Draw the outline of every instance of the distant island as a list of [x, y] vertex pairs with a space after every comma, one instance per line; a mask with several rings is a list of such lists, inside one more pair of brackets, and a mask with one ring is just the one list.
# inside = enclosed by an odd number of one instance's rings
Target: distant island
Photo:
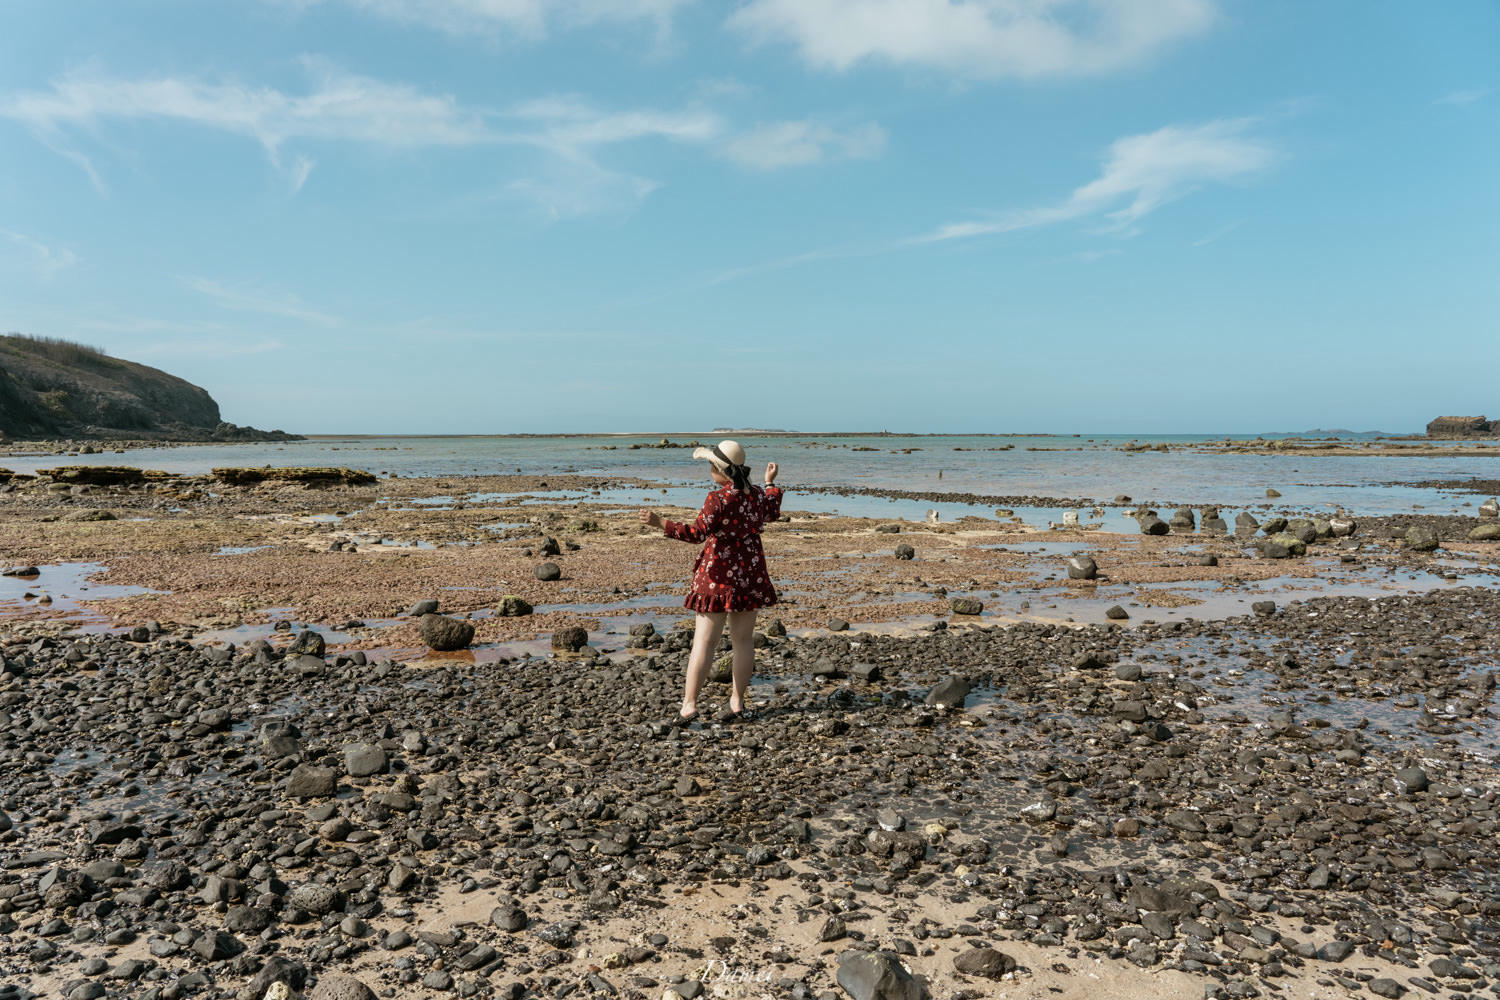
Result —
[[222, 442], [303, 440], [301, 436], [277, 430], [263, 431], [221, 421], [219, 406], [206, 390], [155, 368], [111, 357], [98, 348], [58, 339], [12, 334], [0, 336], [0, 440], [108, 440], [125, 438], [167, 441]]

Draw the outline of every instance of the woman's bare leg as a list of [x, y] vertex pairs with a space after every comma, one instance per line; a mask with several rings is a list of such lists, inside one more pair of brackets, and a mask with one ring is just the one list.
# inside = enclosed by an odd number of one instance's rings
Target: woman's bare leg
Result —
[[696, 701], [706, 679], [709, 663], [723, 630], [726, 617], [724, 613], [700, 614], [696, 616], [694, 640], [690, 654], [686, 677], [684, 697], [680, 715], [687, 716], [697, 711]]
[[757, 612], [753, 610], [742, 612], [729, 612], [728, 623], [733, 650], [732, 671], [732, 691], [729, 703], [729, 711], [737, 713], [745, 710], [744, 699], [751, 681], [754, 663], [754, 651], [753, 638]]

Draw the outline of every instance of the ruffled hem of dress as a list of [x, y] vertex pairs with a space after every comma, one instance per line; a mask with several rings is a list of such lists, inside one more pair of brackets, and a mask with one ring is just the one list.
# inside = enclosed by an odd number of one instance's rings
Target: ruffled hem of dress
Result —
[[762, 601], [743, 595], [712, 596], [695, 594], [689, 594], [684, 603], [684, 607], [703, 614], [750, 611], [772, 606], [777, 602], [774, 596], [768, 600]]

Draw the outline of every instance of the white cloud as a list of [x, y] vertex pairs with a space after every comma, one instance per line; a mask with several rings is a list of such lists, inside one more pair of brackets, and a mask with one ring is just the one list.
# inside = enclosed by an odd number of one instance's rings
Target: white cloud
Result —
[[730, 17], [730, 24], [758, 42], [786, 41], [796, 45], [805, 61], [818, 68], [843, 71], [866, 61], [931, 69], [975, 79], [1088, 75], [1112, 71], [1145, 61], [1166, 45], [1204, 31], [1216, 17], [1211, 0], [752, 0]]
[[597, 159], [604, 148], [635, 141], [655, 140], [702, 145], [717, 139], [726, 129], [718, 114], [700, 108], [600, 110], [572, 96], [551, 97], [500, 108], [466, 106], [451, 95], [424, 93], [412, 87], [339, 71], [319, 59], [305, 60], [314, 80], [305, 93], [295, 94], [274, 88], [173, 77], [131, 79], [97, 75], [71, 75], [54, 82], [49, 90], [0, 95], [0, 116], [28, 125], [47, 146], [79, 163], [103, 194], [103, 181], [87, 156], [69, 147], [69, 141], [97, 141], [100, 128], [109, 122], [159, 120], [239, 135], [258, 143], [294, 195], [303, 188], [317, 161], [301, 152], [287, 154], [286, 147], [301, 143], [337, 143], [403, 149], [509, 147], [539, 150], [546, 154], [536, 176], [513, 176], [502, 184], [511, 192], [535, 192], [554, 208], [567, 202], [575, 206], [558, 214], [575, 214], [620, 198], [632, 205], [656, 187], [655, 181], [614, 172]]
[[[1110, 145], [1099, 177], [1076, 188], [1059, 203], [1020, 210], [990, 219], [968, 220], [946, 224], [920, 235], [857, 246], [826, 248], [720, 272], [708, 280], [711, 285], [815, 262], [881, 255], [948, 241], [971, 239], [1088, 218], [1108, 219], [1106, 228], [1119, 236], [1135, 236], [1138, 222], [1153, 210], [1205, 184], [1231, 182], [1268, 169], [1278, 157], [1271, 143], [1249, 134], [1257, 119], [1222, 119], [1197, 126], [1168, 126], [1150, 133], [1123, 137]], [[1079, 259], [1098, 259], [1108, 251], [1081, 254]]]
[[887, 135], [878, 124], [869, 123], [842, 131], [809, 121], [789, 121], [760, 125], [728, 141], [723, 148], [724, 155], [741, 165], [762, 170], [815, 164], [829, 160], [856, 159], [878, 156], [884, 149]]
[[1435, 104], [1464, 105], [1473, 103], [1482, 99], [1491, 92], [1488, 88], [1455, 90], [1438, 99]]
[[232, 288], [214, 280], [194, 277], [183, 277], [184, 284], [227, 309], [260, 313], [311, 324], [330, 327], [341, 325], [341, 319], [310, 307], [295, 296]]
[[340, 3], [355, 10], [397, 23], [414, 25], [460, 35], [503, 33], [533, 39], [545, 37], [553, 27], [569, 28], [612, 23], [649, 22], [662, 35], [668, 31], [676, 10], [694, 0], [272, 0], [280, 5], [307, 8], [330, 3]]
[[1067, 199], [1055, 205], [1033, 208], [991, 220], [972, 220], [945, 225], [922, 237], [917, 242], [934, 242], [1006, 232], [1102, 214], [1115, 230], [1125, 230], [1162, 205], [1208, 183], [1227, 183], [1264, 170], [1274, 163], [1277, 155], [1269, 142], [1248, 134], [1255, 119], [1223, 119], [1196, 126], [1168, 126], [1150, 133], [1122, 137], [1111, 145], [1099, 177], [1075, 189]]
[[242, 135], [257, 141], [275, 163], [282, 145], [293, 140], [345, 141], [392, 147], [469, 146], [490, 140], [490, 130], [481, 113], [462, 108], [451, 95], [425, 95], [408, 86], [340, 72], [311, 60], [318, 84], [304, 95], [289, 94], [276, 89], [169, 77], [133, 80], [100, 76], [71, 75], [53, 83], [50, 91], [19, 93], [0, 98], [0, 115], [52, 134], [68, 128], [89, 129], [109, 120], [172, 120]]
[[51, 279], [60, 271], [75, 266], [81, 259], [72, 250], [65, 248], [55, 248], [22, 233], [10, 231], [0, 230], [0, 240], [6, 244], [39, 273], [43, 279]]

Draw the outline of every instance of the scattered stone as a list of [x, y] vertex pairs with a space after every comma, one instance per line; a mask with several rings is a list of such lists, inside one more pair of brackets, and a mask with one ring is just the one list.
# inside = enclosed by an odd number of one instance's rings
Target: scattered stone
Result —
[[926, 1000], [927, 992], [923, 986], [906, 968], [895, 953], [888, 952], [847, 951], [839, 955], [836, 979], [839, 986], [854, 1000]]
[[571, 626], [555, 630], [551, 636], [551, 648], [571, 652], [576, 652], [588, 644], [589, 638], [587, 630], [580, 626]]
[[1276, 610], [1276, 603], [1272, 600], [1266, 600], [1264, 601], [1257, 601], [1252, 603], [1252, 610], [1255, 615], [1260, 616], [1269, 616], [1274, 614]]
[[532, 614], [534, 609], [532, 605], [519, 595], [503, 595], [497, 607], [497, 613], [503, 617], [513, 617], [526, 616]]
[[439, 605], [438, 599], [424, 599], [418, 601], [410, 607], [407, 613], [408, 617], [420, 618], [425, 615], [438, 613]]
[[894, 558], [898, 560], [907, 561], [914, 559], [915, 555], [915, 550], [913, 546], [909, 544], [903, 543], [896, 546], [894, 552]]
[[289, 775], [286, 785], [286, 794], [292, 798], [304, 798], [326, 797], [334, 795], [337, 788], [338, 773], [334, 768], [322, 767], [309, 764], [299, 764]]
[[455, 651], [467, 648], [473, 640], [475, 629], [472, 623], [465, 620], [430, 613], [422, 615], [419, 625], [420, 634], [423, 642], [431, 649], [438, 652]]
[[1106, 618], [1113, 620], [1126, 620], [1130, 617], [1127, 611], [1121, 606], [1117, 604], [1112, 606], [1105, 611]]
[[1070, 579], [1087, 580], [1094, 580], [1098, 574], [1098, 568], [1095, 560], [1086, 555], [1077, 555], [1068, 559], [1067, 564], [1068, 575]]
[[1279, 559], [1305, 555], [1306, 551], [1306, 543], [1294, 535], [1283, 531], [1260, 540], [1256, 545], [1263, 556], [1273, 559]]
[[343, 752], [345, 771], [350, 777], [366, 777], [384, 772], [388, 766], [387, 756], [384, 750], [377, 746], [367, 743], [356, 743], [345, 748]]
[[1468, 539], [1475, 540], [1485, 541], [1494, 540], [1500, 540], [1500, 523], [1491, 523], [1477, 526], [1469, 532]]
[[552, 562], [543, 562], [534, 569], [534, 575], [537, 580], [542, 581], [555, 581], [561, 579], [562, 574], [559, 566]]
[[332, 972], [326, 972], [319, 975], [317, 983], [308, 994], [308, 1000], [378, 1000], [377, 995], [361, 981], [350, 975]]
[[850, 626], [849, 622], [843, 619], [837, 618], [833, 618], [826, 623], [826, 627], [829, 631], [836, 632], [841, 632], [849, 630]]
[[954, 968], [962, 974], [980, 976], [993, 979], [997, 979], [1016, 968], [1016, 962], [1012, 957], [992, 948], [983, 947], [967, 950], [954, 958]]
[[983, 612], [983, 604], [979, 599], [971, 597], [954, 597], [949, 600], [950, 610], [955, 614], [977, 616]]
[[929, 690], [924, 700], [925, 705], [946, 709], [963, 707], [972, 688], [967, 680], [957, 677], [950, 677], [941, 681]]
[[288, 647], [287, 652], [291, 655], [309, 655], [317, 657], [324, 656], [326, 649], [326, 641], [322, 635], [310, 629], [303, 628]]
[[1413, 551], [1423, 552], [1436, 550], [1441, 545], [1436, 531], [1432, 528], [1424, 525], [1414, 525], [1405, 532], [1404, 540], [1407, 548]]

